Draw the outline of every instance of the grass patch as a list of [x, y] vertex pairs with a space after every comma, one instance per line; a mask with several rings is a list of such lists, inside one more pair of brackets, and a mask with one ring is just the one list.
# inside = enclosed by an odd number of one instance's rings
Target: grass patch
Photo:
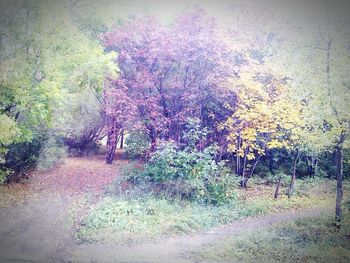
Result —
[[205, 206], [195, 203], [175, 201], [151, 197], [147, 197], [140, 199], [119, 199], [110, 197], [106, 197], [97, 204], [83, 221], [77, 233], [78, 238], [84, 241], [91, 241], [114, 242], [118, 243], [139, 242], [149, 238], [162, 236], [164, 235], [193, 233], [199, 230], [207, 229], [216, 225], [223, 224], [236, 220], [240, 217], [239, 209], [231, 209], [235, 205], [227, 206]]
[[[246, 208], [247, 217], [250, 210], [260, 210], [261, 214], [270, 213], [274, 213], [299, 210], [316, 207], [326, 207], [333, 206], [335, 201], [336, 185], [336, 181], [327, 179], [315, 178], [309, 178], [311, 179], [297, 180], [296, 185], [296, 190], [293, 196], [289, 199], [286, 194], [287, 188], [281, 188], [279, 198], [274, 200], [275, 185], [270, 185], [252, 184], [248, 189], [238, 189], [238, 194], [240, 197], [241, 202]], [[344, 181], [344, 193], [349, 192], [350, 188], [349, 181]], [[252, 215], [254, 215], [253, 211]]]
[[339, 262], [350, 262], [350, 222], [349, 217], [345, 218], [343, 226], [340, 230], [334, 227], [334, 223], [333, 218], [327, 217], [309, 218], [300, 219], [294, 222], [281, 224], [267, 229], [248, 233], [222, 240], [207, 248], [203, 251], [194, 253], [195, 257], [200, 258], [200, 261], [233, 262], [306, 262], [314, 263]]
[[[204, 205], [199, 203], [186, 201], [177, 199], [154, 197], [150, 195], [145, 195], [141, 198], [107, 196], [95, 204], [90, 206], [86, 216], [81, 220], [76, 234], [78, 239], [85, 242], [128, 243], [142, 242], [149, 239], [164, 236], [183, 234], [188, 234], [209, 229], [216, 226], [226, 224], [246, 217], [250, 217], [273, 213], [303, 209], [305, 208], [333, 206], [334, 200], [334, 181], [324, 180], [311, 187], [303, 188], [303, 194], [295, 194], [290, 200], [283, 194], [276, 201], [273, 197], [274, 187], [265, 185], [253, 185], [247, 189], [236, 189], [239, 196], [238, 200], [227, 204], [218, 206], [212, 205]], [[324, 191], [320, 196], [320, 190]]]

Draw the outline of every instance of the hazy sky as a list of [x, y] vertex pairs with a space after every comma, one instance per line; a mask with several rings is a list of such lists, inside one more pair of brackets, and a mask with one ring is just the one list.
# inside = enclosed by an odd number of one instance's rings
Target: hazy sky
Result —
[[163, 19], [169, 18], [182, 12], [185, 8], [192, 7], [196, 5], [202, 7], [210, 14], [224, 20], [232, 18], [232, 9], [238, 9], [244, 6], [249, 9], [256, 10], [266, 9], [275, 15], [279, 15], [320, 16], [324, 11], [324, 6], [328, 5], [329, 13], [335, 16], [340, 15], [350, 17], [349, 12], [350, 1], [342, 0], [287, 0], [220, 0], [175, 0], [171, 1], [167, 0], [144, 0], [124, 1], [126, 0], [115, 1], [111, 0], [119, 10], [125, 12], [125, 14], [130, 13], [144, 12], [158, 16]]

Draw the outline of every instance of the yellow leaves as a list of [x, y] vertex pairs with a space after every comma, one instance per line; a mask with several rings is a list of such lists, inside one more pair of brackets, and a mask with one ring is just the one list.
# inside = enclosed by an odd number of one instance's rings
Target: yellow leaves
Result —
[[235, 87], [237, 100], [237, 104], [232, 115], [219, 127], [230, 131], [227, 139], [229, 147], [229, 151], [237, 153], [241, 157], [246, 156], [248, 160], [254, 159], [256, 154], [263, 155], [265, 152], [265, 148], [291, 148], [293, 144], [298, 143], [301, 138], [301, 134], [305, 125], [302, 120], [301, 111], [302, 113], [302, 105], [294, 100], [289, 95], [289, 86], [276, 78], [272, 80], [267, 84], [263, 84], [256, 80], [256, 73], [255, 69], [248, 69], [242, 71], [239, 79], [232, 83]]
[[237, 148], [235, 144], [229, 144], [228, 147], [228, 152], [236, 152]]
[[248, 153], [246, 156], [248, 160], [252, 160], [255, 159], [255, 155], [252, 153]]
[[265, 155], [265, 153], [264, 149], [257, 149], [258, 156], [259, 155]]
[[241, 131], [242, 138], [246, 140], [247, 141], [253, 141], [255, 140], [257, 135], [257, 131], [253, 128], [247, 128]]
[[244, 157], [244, 150], [242, 149], [240, 149], [236, 152], [240, 157]]
[[272, 140], [271, 141], [267, 143], [267, 147], [271, 149], [274, 148], [280, 148], [284, 146], [283, 143], [277, 140], [274, 139]]
[[290, 137], [290, 139], [296, 141], [296, 140], [300, 140], [300, 136], [299, 136], [296, 134], [292, 134]]

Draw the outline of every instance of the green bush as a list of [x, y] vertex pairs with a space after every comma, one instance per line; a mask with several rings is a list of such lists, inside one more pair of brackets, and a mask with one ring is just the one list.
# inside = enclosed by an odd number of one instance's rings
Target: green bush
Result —
[[323, 169], [318, 169], [316, 174], [314, 175], [317, 177], [323, 178], [327, 178], [328, 177], [327, 172]]
[[[164, 197], [178, 198], [213, 204], [227, 203], [236, 199], [236, 195], [237, 177], [231, 174], [223, 161], [216, 163], [215, 158], [218, 148], [215, 146], [202, 147], [203, 138], [207, 135], [206, 129], [201, 129], [198, 119], [189, 119], [186, 132], [184, 136], [186, 143], [185, 147], [181, 149], [171, 142], [164, 142], [159, 144], [158, 148], [152, 155], [146, 164], [142, 166], [138, 165], [132, 165], [124, 170], [124, 175], [128, 182], [132, 184], [132, 192], [149, 193]], [[120, 194], [120, 187], [121, 183], [119, 179], [115, 184], [116, 192]]]
[[40, 171], [46, 171], [51, 169], [62, 163], [64, 159], [67, 155], [67, 152], [66, 147], [57, 141], [53, 138], [49, 138], [45, 143], [40, 152], [39, 156], [37, 160], [37, 169]]
[[233, 176], [225, 166], [224, 162], [216, 163], [214, 159], [215, 155], [216, 147], [207, 147], [201, 152], [194, 149], [185, 148], [184, 150], [177, 149], [173, 143], [163, 143], [160, 147], [151, 157], [149, 161], [145, 166], [144, 171], [131, 170], [127, 179], [137, 185], [149, 185], [153, 187], [153, 191], [161, 195], [175, 196], [187, 199], [214, 204], [229, 202], [237, 198], [235, 190], [237, 183], [237, 177]]
[[87, 142], [87, 143], [79, 147], [74, 148], [69, 146], [67, 150], [67, 155], [70, 156], [76, 157], [79, 156], [91, 156], [96, 155], [104, 153], [103, 152], [101, 145], [99, 143], [91, 141], [92, 142]]
[[1, 170], [5, 171], [6, 178], [6, 182], [17, 182], [22, 179], [27, 178], [27, 172], [35, 166], [40, 150], [42, 146], [41, 138], [37, 137], [30, 142], [25, 142], [17, 143], [9, 145], [8, 150], [6, 154], [6, 158]]
[[7, 177], [10, 173], [10, 171], [9, 170], [5, 168], [1, 168], [0, 171], [0, 185], [4, 184], [7, 178]]
[[125, 151], [128, 158], [133, 159], [140, 158], [144, 157], [150, 146], [150, 143], [149, 138], [143, 131], [139, 130], [140, 131], [134, 131], [127, 135], [126, 139], [125, 140]]

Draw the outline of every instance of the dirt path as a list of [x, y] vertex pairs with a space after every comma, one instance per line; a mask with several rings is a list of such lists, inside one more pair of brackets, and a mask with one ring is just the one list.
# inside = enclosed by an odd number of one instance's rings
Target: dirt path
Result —
[[74, 245], [74, 240], [71, 236], [73, 225], [67, 218], [69, 218], [68, 212], [70, 207], [73, 203], [73, 198], [56, 195], [50, 195], [45, 194], [29, 198], [19, 205], [14, 205], [10, 207], [1, 207], [0, 212], [0, 262], [62, 262], [66, 248]]
[[76, 246], [73, 235], [75, 226], [71, 216], [74, 211], [82, 210], [80, 201], [88, 195], [93, 202], [99, 195], [104, 192], [106, 185], [110, 184], [118, 174], [120, 169], [128, 161], [115, 161], [113, 165], [106, 165], [102, 156], [79, 158], [68, 158], [63, 165], [49, 172], [34, 172], [27, 183], [0, 187], [0, 262], [68, 262], [68, 253], [71, 248]]
[[308, 216], [314, 216], [328, 211], [316, 210], [270, 215], [260, 218], [252, 218], [241, 221], [203, 233], [192, 236], [182, 236], [174, 238], [164, 239], [141, 245], [135, 245], [131, 247], [123, 246], [108, 246], [101, 244], [78, 244], [73, 235], [75, 230], [74, 220], [72, 220], [72, 211], [83, 210], [79, 201], [89, 193], [94, 193], [91, 198], [92, 203], [97, 194], [102, 192], [105, 185], [111, 182], [125, 162], [116, 162], [112, 166], [106, 165], [98, 158], [71, 158], [62, 166], [49, 173], [35, 173], [28, 185], [16, 185], [0, 188], [0, 262], [116, 262], [134, 263], [149, 262], [180, 262], [184, 263], [195, 262], [195, 260], [186, 257], [188, 252], [199, 249], [203, 246], [227, 236], [241, 233], [265, 227], [274, 224]]

